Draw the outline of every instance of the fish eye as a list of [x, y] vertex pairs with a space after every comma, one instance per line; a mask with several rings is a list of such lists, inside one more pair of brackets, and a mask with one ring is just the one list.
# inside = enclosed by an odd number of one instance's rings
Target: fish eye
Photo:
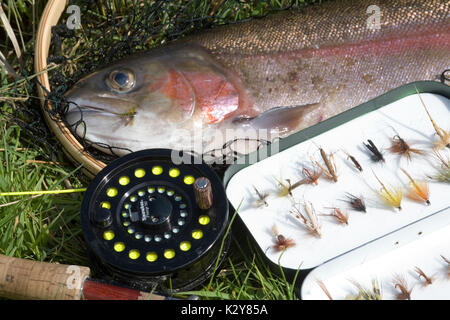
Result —
[[135, 78], [134, 74], [131, 70], [121, 69], [119, 70], [115, 70], [110, 73], [107, 78], [106, 81], [109, 87], [113, 90], [119, 92], [127, 92], [131, 90], [134, 86], [135, 84]]

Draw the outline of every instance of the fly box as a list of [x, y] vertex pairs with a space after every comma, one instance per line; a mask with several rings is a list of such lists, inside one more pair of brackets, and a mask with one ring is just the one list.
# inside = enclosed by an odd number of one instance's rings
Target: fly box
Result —
[[[382, 256], [388, 255], [396, 247], [390, 244], [392, 234], [398, 235], [396, 242], [403, 246], [416, 239], [417, 229], [410, 227], [429, 218], [430, 223], [426, 223], [428, 233], [449, 224], [450, 185], [448, 183], [448, 168], [450, 153], [448, 146], [448, 130], [450, 126], [450, 87], [436, 82], [416, 82], [396, 89], [368, 102], [288, 137], [237, 160], [225, 171], [224, 182], [228, 198], [232, 206], [237, 211], [240, 223], [249, 233], [274, 270], [281, 268], [292, 280], [297, 273], [297, 279], [303, 280], [313, 270], [325, 278], [328, 272], [327, 263], [338, 264], [342, 271], [361, 262], [361, 256], [372, 254]], [[304, 286], [305, 298], [318, 298], [323, 296], [311, 294]], [[397, 269], [396, 262], [388, 262], [389, 272]], [[416, 251], [418, 259], [430, 252]], [[445, 233], [436, 233], [434, 241], [438, 241]], [[450, 255], [448, 246], [441, 254], [446, 257]], [[373, 251], [374, 243], [378, 243], [377, 250]], [[349, 257], [336, 262], [339, 257]], [[433, 216], [445, 216], [440, 220]], [[358, 251], [360, 256], [350, 253]], [[448, 237], [440, 240], [448, 242]]]

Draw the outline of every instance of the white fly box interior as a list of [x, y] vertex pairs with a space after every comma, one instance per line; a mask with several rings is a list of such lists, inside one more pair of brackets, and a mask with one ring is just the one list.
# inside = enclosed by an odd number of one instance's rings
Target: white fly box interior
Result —
[[[280, 151], [253, 163], [248, 163], [249, 159], [256, 158], [250, 155], [245, 158], [246, 163], [233, 165], [225, 175], [225, 181], [228, 199], [238, 213], [239, 217], [269, 261], [287, 270], [308, 272], [326, 262], [450, 207], [450, 184], [437, 181], [450, 160], [450, 149], [446, 147], [436, 129], [441, 129], [441, 136], [450, 132], [450, 96], [448, 86], [425, 83], [425, 87], [432, 88], [436, 85], [441, 89], [435, 91], [422, 89], [420, 95], [414, 92], [424, 83], [416, 83], [404, 87], [298, 133], [280, 141]], [[366, 146], [371, 147], [370, 140], [383, 157], [383, 161]], [[402, 151], [400, 141], [406, 142], [408, 148]], [[356, 200], [361, 200], [359, 208]], [[435, 148], [440, 142], [439, 151]]]
[[319, 266], [308, 274], [302, 285], [301, 296], [303, 300], [334, 299], [364, 299], [363, 294], [358, 287], [362, 288], [366, 294], [379, 289], [378, 299], [391, 300], [397, 299], [426, 300], [450, 299], [450, 209], [446, 209], [420, 221], [372, 242]]

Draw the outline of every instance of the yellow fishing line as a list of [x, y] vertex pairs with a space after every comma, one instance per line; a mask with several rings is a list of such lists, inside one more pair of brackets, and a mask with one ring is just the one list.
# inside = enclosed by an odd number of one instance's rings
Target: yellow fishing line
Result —
[[0, 193], [0, 197], [7, 196], [17, 196], [36, 195], [57, 194], [62, 194], [73, 193], [84, 192], [88, 189], [86, 188], [81, 188], [77, 189], [73, 189], [55, 190], [32, 191], [18, 192], [4, 192]]

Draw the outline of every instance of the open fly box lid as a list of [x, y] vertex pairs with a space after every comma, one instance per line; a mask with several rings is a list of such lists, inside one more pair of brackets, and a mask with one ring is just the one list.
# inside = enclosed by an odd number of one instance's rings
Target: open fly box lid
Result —
[[[275, 270], [281, 266], [286, 274], [293, 278], [299, 269], [301, 280], [313, 269], [325, 262], [401, 228], [449, 207], [449, 196], [450, 188], [448, 184], [428, 181], [431, 205], [410, 200], [406, 195], [410, 182], [403, 169], [415, 180], [427, 180], [434, 175], [439, 163], [431, 149], [438, 136], [421, 102], [421, 97], [431, 115], [441, 128], [450, 128], [450, 87], [441, 83], [425, 81], [409, 84], [398, 88], [368, 102], [281, 140], [278, 145], [274, 144], [239, 159], [229, 167], [224, 176], [224, 183], [229, 201], [238, 212], [239, 219]], [[314, 183], [301, 185], [291, 191], [292, 196], [280, 196], [280, 182], [287, 186], [289, 178], [292, 184], [305, 178], [303, 168], [314, 168], [317, 161], [326, 169], [318, 148], [323, 149], [328, 155], [332, 154], [337, 170], [337, 182], [327, 179], [324, 174]], [[411, 159], [389, 152], [393, 138], [397, 134], [413, 146], [423, 151], [422, 155], [414, 154]], [[401, 210], [386, 205], [381, 196], [382, 188], [377, 178], [391, 191], [399, 192], [403, 190]], [[315, 210], [320, 234], [314, 234], [303, 224], [296, 208], [308, 219], [304, 205]], [[385, 162], [374, 162], [369, 151], [364, 145], [370, 138], [383, 154]], [[357, 212], [349, 202], [349, 194], [365, 199], [366, 212]], [[291, 242], [287, 250], [278, 250], [275, 246], [277, 239], [272, 226], [276, 226], [278, 234]], [[339, 223], [332, 215], [334, 207], [348, 214], [348, 225]], [[347, 153], [356, 158], [364, 171], [359, 171], [350, 160]], [[440, 151], [444, 159], [450, 156], [448, 147]], [[259, 200], [266, 195], [265, 202]]]
[[[229, 215], [228, 203], [222, 182], [209, 166], [196, 157], [185, 153], [164, 149], [149, 149], [129, 154], [114, 161], [103, 169], [91, 182], [83, 199], [81, 211], [81, 223], [89, 254], [93, 263], [93, 271], [99, 276], [141, 290], [167, 293], [187, 290], [199, 285], [211, 275], [217, 263], [222, 261], [227, 252], [231, 237], [225, 233]], [[206, 208], [197, 201], [195, 188], [198, 182], [206, 178], [211, 188], [212, 203]]]

